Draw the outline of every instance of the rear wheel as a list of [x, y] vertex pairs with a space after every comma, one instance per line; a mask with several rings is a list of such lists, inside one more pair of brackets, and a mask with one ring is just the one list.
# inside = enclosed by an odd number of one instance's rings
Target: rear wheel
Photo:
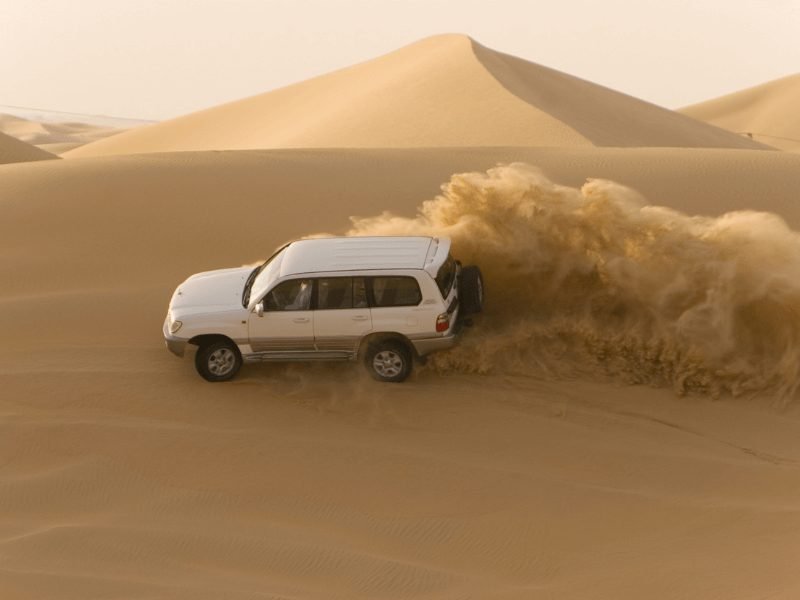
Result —
[[384, 382], [403, 382], [409, 375], [412, 368], [411, 353], [402, 343], [391, 341], [384, 342], [376, 342], [370, 345], [365, 355], [364, 362], [366, 369], [374, 379]]
[[200, 347], [195, 357], [195, 365], [198, 372], [205, 380], [212, 382], [219, 382], [231, 380], [240, 369], [242, 362], [241, 356], [237, 348], [231, 341], [219, 340]]
[[461, 315], [466, 316], [482, 312], [484, 296], [483, 279], [480, 270], [477, 266], [468, 266], [462, 268], [459, 279], [459, 304], [461, 308]]

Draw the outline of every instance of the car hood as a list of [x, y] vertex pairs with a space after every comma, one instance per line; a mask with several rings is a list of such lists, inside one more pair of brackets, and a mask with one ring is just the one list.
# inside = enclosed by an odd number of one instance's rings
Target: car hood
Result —
[[212, 308], [217, 309], [242, 308], [242, 295], [245, 282], [254, 267], [241, 267], [200, 273], [192, 276], [178, 286], [173, 295], [170, 305], [171, 309], [192, 308]]

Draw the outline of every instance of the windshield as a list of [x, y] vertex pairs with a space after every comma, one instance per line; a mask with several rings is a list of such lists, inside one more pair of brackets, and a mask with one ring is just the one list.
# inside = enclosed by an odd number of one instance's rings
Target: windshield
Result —
[[261, 297], [278, 277], [285, 250], [285, 248], [283, 248], [260, 267], [252, 283], [246, 298], [246, 305], [250, 305], [250, 299], [256, 299]]

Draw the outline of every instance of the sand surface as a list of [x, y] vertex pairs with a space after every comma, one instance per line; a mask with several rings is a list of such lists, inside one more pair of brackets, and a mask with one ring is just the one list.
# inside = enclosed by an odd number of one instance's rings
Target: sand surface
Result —
[[117, 135], [66, 153], [66, 157], [109, 155], [169, 151], [276, 148], [510, 146], [552, 146], [571, 147], [608, 146], [638, 147], [645, 146], [764, 148], [761, 144], [634, 98], [548, 68], [488, 49], [461, 34], [431, 37], [379, 58], [278, 90]]
[[6, 114], [0, 114], [0, 132], [8, 135], [53, 154], [59, 154], [86, 144], [118, 133], [123, 130], [117, 128], [97, 126], [85, 123], [75, 122], [54, 123], [33, 120]]
[[[800, 594], [797, 557], [800, 552], [800, 415], [795, 404], [768, 391], [751, 391], [738, 398], [675, 394], [669, 386], [631, 385], [624, 371], [554, 374], [537, 350], [548, 339], [507, 335], [499, 360], [479, 374], [465, 364], [432, 363], [401, 386], [374, 384], [357, 365], [249, 366], [230, 384], [208, 385], [195, 374], [190, 359], [179, 360], [164, 350], [160, 328], [173, 287], [193, 272], [254, 262], [288, 239], [315, 232], [347, 232], [351, 217], [380, 215], [385, 209], [412, 219], [422, 201], [434, 197], [453, 172], [484, 171], [499, 162], [523, 161], [540, 167], [557, 183], [580, 187], [588, 176], [613, 179], [636, 189], [654, 203], [709, 217], [739, 209], [773, 210], [799, 229], [800, 155], [779, 152], [688, 149], [607, 149], [588, 147], [191, 152], [37, 162], [0, 166], [0, 331], [6, 343], [0, 349], [0, 596], [11, 598], [515, 598], [794, 599]], [[496, 322], [514, 320], [506, 288], [490, 287], [488, 311], [464, 341], [479, 347]], [[508, 209], [486, 230], [496, 236], [499, 226], [514, 244], [527, 214]], [[598, 226], [603, 214], [629, 216], [614, 187], [596, 204]], [[494, 244], [483, 265], [490, 283], [520, 256], [498, 262]], [[465, 182], [455, 189], [477, 211], [509, 196], [468, 196]], [[777, 227], [775, 254], [795, 247], [797, 240]], [[543, 188], [554, 202], [575, 197], [576, 189]], [[385, 218], [358, 222], [362, 227], [412, 226]], [[682, 219], [668, 216], [656, 237], [676, 231]], [[462, 253], [474, 251], [456, 228]], [[709, 248], [688, 224], [700, 251]], [[533, 317], [516, 304], [521, 324]]]
[[796, 152], [800, 151], [800, 113], [797, 109], [800, 104], [800, 74], [796, 74], [681, 109], [681, 113], [736, 133], [749, 135], [753, 139], [783, 150]]

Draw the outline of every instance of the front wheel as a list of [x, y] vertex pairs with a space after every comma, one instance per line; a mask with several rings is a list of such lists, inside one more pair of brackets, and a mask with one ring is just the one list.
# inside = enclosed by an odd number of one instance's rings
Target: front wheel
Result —
[[195, 357], [195, 365], [198, 372], [206, 381], [215, 382], [228, 381], [234, 377], [240, 369], [242, 362], [241, 356], [237, 348], [230, 341], [220, 340], [203, 346], [199, 348]]
[[364, 363], [368, 372], [375, 380], [385, 382], [403, 382], [409, 375], [412, 368], [411, 354], [400, 342], [378, 342], [370, 345], [365, 355]]

